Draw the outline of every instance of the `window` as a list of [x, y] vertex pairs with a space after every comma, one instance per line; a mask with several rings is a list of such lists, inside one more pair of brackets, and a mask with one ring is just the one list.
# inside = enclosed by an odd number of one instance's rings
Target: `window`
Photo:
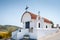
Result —
[[21, 32], [21, 30], [18, 31]]
[[46, 28], [49, 28], [47, 26], [46, 24]]
[[40, 29], [40, 22], [38, 25]]
[[26, 22], [25, 24], [25, 28], [30, 28], [30, 22]]

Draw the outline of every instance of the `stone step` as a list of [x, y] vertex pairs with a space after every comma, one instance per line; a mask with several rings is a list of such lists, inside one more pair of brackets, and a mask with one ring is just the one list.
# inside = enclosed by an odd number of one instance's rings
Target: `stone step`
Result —
[[29, 40], [30, 38], [30, 36], [28, 35], [24, 35], [23, 40]]

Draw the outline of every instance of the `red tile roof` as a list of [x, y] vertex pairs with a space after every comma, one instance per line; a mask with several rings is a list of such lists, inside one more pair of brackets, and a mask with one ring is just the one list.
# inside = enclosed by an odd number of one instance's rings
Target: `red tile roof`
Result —
[[44, 22], [49, 23], [53, 24], [51, 22], [51, 21], [45, 18], [44, 17]]
[[38, 16], [30, 12], [27, 13], [30, 13], [31, 17], [31, 19], [36, 19], [37, 17]]
[[[36, 19], [38, 15], [34, 14], [30, 12], [26, 12], [24, 13], [29, 13], [31, 15], [31, 19]], [[51, 22], [51, 21], [45, 18], [44, 17], [44, 22], [49, 23], [53, 24]], [[24, 14], [23, 13], [23, 15], [24, 15]], [[39, 18], [40, 20], [40, 17]]]

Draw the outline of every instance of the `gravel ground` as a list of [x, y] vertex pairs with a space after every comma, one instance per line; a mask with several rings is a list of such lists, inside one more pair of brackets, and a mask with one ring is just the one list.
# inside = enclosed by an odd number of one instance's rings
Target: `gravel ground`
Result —
[[59, 32], [49, 35], [45, 37], [43, 37], [37, 40], [60, 40], [60, 30]]

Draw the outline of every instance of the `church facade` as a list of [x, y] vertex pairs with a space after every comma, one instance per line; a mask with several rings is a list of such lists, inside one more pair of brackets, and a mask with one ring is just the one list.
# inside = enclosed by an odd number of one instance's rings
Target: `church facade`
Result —
[[22, 22], [24, 27], [27, 28], [32, 28], [30, 27], [35, 28], [52, 28], [52, 24], [53, 26], [52, 21], [49, 20], [40, 16], [41, 15], [37, 15], [30, 12], [26, 12], [22, 15], [21, 22]]

